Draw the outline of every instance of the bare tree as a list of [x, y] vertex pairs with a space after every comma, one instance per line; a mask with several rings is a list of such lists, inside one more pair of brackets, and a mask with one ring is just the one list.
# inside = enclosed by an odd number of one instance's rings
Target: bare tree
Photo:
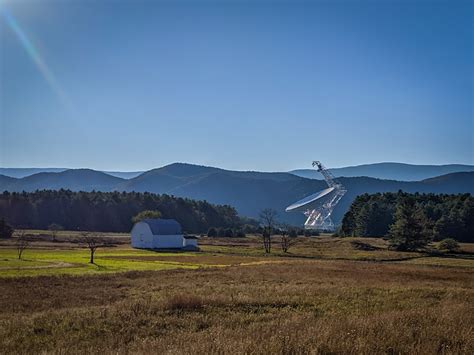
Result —
[[92, 235], [88, 233], [84, 233], [80, 241], [83, 244], [90, 250], [90, 259], [89, 263], [94, 264], [94, 257], [96, 250], [100, 247], [104, 247], [108, 245], [101, 240], [101, 239], [94, 235]]
[[29, 245], [29, 241], [26, 237], [24, 232], [21, 232], [20, 236], [17, 238], [17, 242], [16, 243], [18, 259], [21, 260], [23, 252], [27, 249]]
[[265, 253], [270, 253], [271, 251], [271, 234], [265, 227], [262, 231], [261, 235], [264, 247]]
[[48, 228], [52, 233], [51, 234], [53, 243], [54, 242], [58, 241], [56, 239], [58, 231], [60, 231], [64, 229], [62, 226], [56, 223], [53, 223], [49, 225]]
[[283, 253], [287, 253], [290, 247], [294, 245], [297, 241], [296, 237], [298, 235], [287, 226], [283, 226], [280, 230], [281, 238], [281, 246]]
[[261, 234], [264, 247], [266, 253], [271, 253], [271, 246], [272, 242], [271, 238], [275, 228], [277, 213], [274, 209], [266, 208], [261, 211], [259, 215], [261, 224], [263, 228]]

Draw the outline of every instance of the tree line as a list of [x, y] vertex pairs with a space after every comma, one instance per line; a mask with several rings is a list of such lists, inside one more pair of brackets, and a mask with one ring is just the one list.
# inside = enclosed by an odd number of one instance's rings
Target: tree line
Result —
[[216, 205], [203, 201], [199, 201], [171, 196], [165, 194], [161, 195], [149, 193], [125, 192], [75, 192], [68, 190], [43, 190], [29, 193], [3, 192], [0, 196], [0, 216], [15, 228], [34, 229], [47, 229], [53, 224], [67, 230], [74, 230], [108, 232], [129, 232], [133, 226], [132, 218], [144, 210], [160, 211], [162, 218], [175, 218], [181, 225], [184, 231], [190, 233], [205, 233], [210, 227], [233, 228], [241, 226], [242, 222], [234, 208], [227, 205]]
[[[399, 249], [404, 249], [403, 244], [409, 239], [420, 240], [424, 243], [429, 240], [438, 241], [447, 238], [451, 238], [461, 242], [474, 242], [474, 198], [469, 194], [450, 195], [442, 194], [410, 194], [399, 191], [398, 193], [387, 193], [365, 194], [361, 195], [356, 198], [343, 218], [339, 234], [345, 236], [390, 237], [393, 243], [399, 245]], [[403, 236], [403, 240], [396, 240]]]

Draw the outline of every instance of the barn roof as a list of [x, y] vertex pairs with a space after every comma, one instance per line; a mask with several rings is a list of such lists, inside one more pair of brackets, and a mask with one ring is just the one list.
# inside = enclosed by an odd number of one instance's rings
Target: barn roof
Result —
[[182, 234], [181, 226], [176, 220], [172, 219], [145, 219], [141, 222], [147, 223], [151, 230], [153, 235], [171, 235]]

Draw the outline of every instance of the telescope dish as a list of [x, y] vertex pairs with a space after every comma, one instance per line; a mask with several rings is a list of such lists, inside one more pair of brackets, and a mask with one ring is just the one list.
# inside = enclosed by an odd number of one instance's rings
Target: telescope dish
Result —
[[335, 190], [335, 187], [330, 187], [310, 195], [292, 204], [286, 208], [286, 212], [302, 210], [306, 210], [317, 201], [324, 197], [328, 195]]
[[286, 212], [299, 211], [303, 212], [307, 218], [304, 225], [306, 229], [312, 229], [330, 231], [335, 230], [335, 227], [331, 219], [331, 215], [334, 208], [338, 203], [347, 191], [342, 184], [337, 181], [328, 169], [326, 169], [320, 161], [313, 161], [312, 166], [317, 168], [317, 171], [321, 173], [328, 186], [328, 188], [306, 197], [294, 203], [286, 208]]

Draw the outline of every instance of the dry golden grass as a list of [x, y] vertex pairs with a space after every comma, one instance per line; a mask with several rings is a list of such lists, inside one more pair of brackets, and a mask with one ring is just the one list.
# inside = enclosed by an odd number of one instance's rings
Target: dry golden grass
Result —
[[203, 253], [201, 254], [197, 253], [190, 255], [184, 253], [180, 254], [176, 253], [170, 253], [170, 255], [163, 254], [159, 255], [129, 255], [105, 256], [104, 259], [124, 260], [145, 261], [171, 262], [180, 263], [185, 263], [202, 265], [221, 266], [240, 265], [245, 264], [243, 265], [258, 263], [265, 261], [270, 261], [268, 257], [257, 257], [233, 255], [231, 256], [219, 254], [211, 254]]
[[359, 261], [319, 260], [288, 258], [278, 263], [189, 270], [149, 271], [112, 274], [100, 276], [70, 276], [0, 279], [0, 348], [2, 353], [157, 353], [180, 354], [240, 353], [257, 354], [361, 353], [472, 354], [474, 350], [473, 336], [474, 310], [472, 305], [474, 276], [470, 268], [446, 268], [402, 264]]
[[[117, 239], [116, 254], [104, 249], [98, 252], [98, 260], [104, 262], [170, 262], [201, 265], [197, 270], [139, 271], [79, 276], [47, 276], [0, 278], [0, 353], [143, 353], [196, 354], [229, 353], [258, 354], [279, 353], [284, 354], [351, 353], [474, 354], [473, 258], [471, 245], [461, 245], [464, 254], [449, 256], [388, 251], [386, 242], [378, 239], [346, 238], [301, 238], [288, 254], [282, 253], [275, 242], [273, 255], [265, 256], [258, 238], [232, 239], [201, 239], [203, 253], [141, 253], [129, 251], [126, 236], [111, 236]], [[71, 241], [75, 234], [61, 233], [58, 242], [52, 243], [42, 231], [30, 233], [37, 240], [33, 242], [30, 257], [45, 250], [56, 250], [59, 256], [77, 248]], [[14, 241], [6, 241], [2, 248], [5, 253]]]
[[[278, 236], [273, 238], [272, 256], [276, 256], [326, 259], [336, 260], [386, 260], [409, 259], [420, 256], [420, 253], [405, 253], [388, 250], [388, 244], [385, 240], [373, 238], [335, 238], [328, 235], [324, 235], [320, 237], [312, 238], [300, 237], [296, 239], [296, 243], [290, 248], [289, 253], [284, 253], [281, 249]], [[252, 236], [247, 238], [205, 238], [200, 240], [200, 245], [203, 250], [210, 253], [218, 253], [238, 255], [264, 256], [261, 240], [257, 236]], [[373, 250], [364, 250], [355, 246], [354, 242], [365, 244], [373, 247]]]

